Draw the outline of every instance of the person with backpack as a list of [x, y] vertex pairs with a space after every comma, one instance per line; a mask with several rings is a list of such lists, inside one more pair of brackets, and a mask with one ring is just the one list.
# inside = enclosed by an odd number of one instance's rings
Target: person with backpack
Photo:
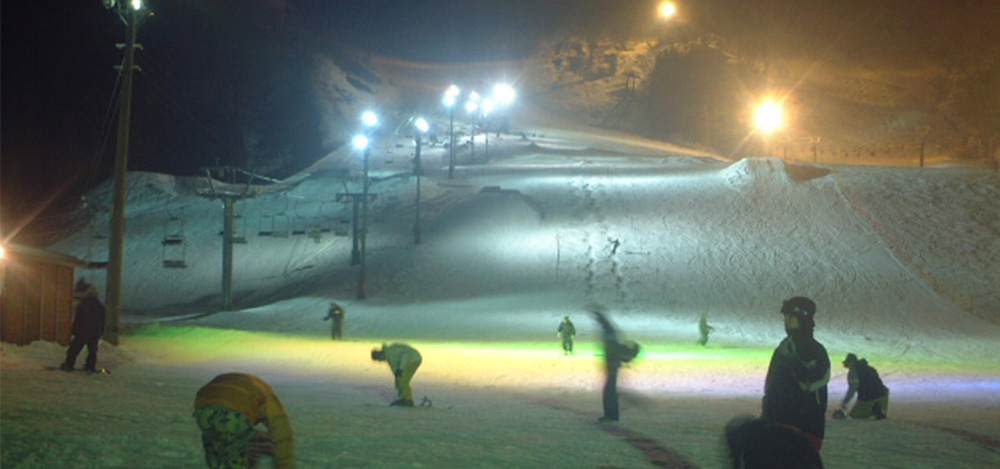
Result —
[[640, 348], [636, 342], [629, 340], [620, 340], [616, 329], [605, 315], [598, 307], [590, 312], [602, 328], [602, 335], [605, 352], [605, 362], [606, 378], [602, 393], [603, 415], [599, 418], [599, 422], [619, 421], [619, 408], [617, 390], [617, 382], [618, 370], [622, 365], [631, 361], [637, 356]]
[[[842, 363], [844, 367], [849, 369], [848, 376], [848, 389], [839, 410], [834, 413], [834, 418], [844, 418], [848, 417], [859, 419], [875, 418], [880, 420], [887, 418], [889, 403], [889, 390], [882, 381], [876, 369], [870, 366], [865, 359], [859, 359], [856, 354], [850, 352]], [[857, 400], [849, 412], [845, 411], [853, 398], [857, 393]]]

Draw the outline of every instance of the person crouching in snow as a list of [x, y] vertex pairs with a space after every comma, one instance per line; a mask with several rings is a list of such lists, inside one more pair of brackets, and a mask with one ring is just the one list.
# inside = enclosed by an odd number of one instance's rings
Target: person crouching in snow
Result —
[[[849, 369], [848, 376], [849, 387], [839, 410], [834, 413], [834, 418], [844, 418], [848, 416], [859, 419], [865, 419], [870, 418], [883, 419], [887, 417], [889, 402], [889, 390], [883, 383], [876, 369], [870, 366], [865, 359], [860, 359], [853, 353], [849, 353], [842, 363], [844, 367]], [[857, 392], [857, 401], [848, 413], [846, 408], [854, 396]]]
[[422, 358], [419, 352], [409, 345], [400, 343], [383, 344], [381, 349], [372, 349], [371, 358], [376, 361], [383, 361], [387, 362], [395, 378], [396, 400], [389, 405], [393, 406], [414, 407], [413, 393], [410, 386], [410, 382], [422, 362]]
[[[271, 455], [277, 468], [283, 469], [295, 467], [295, 447], [292, 426], [281, 402], [267, 383], [253, 375], [242, 373], [225, 373], [217, 376], [197, 392], [193, 415], [201, 431], [206, 461], [209, 468], [254, 468], [260, 455]], [[267, 427], [267, 432], [255, 430], [255, 426], [262, 423]]]

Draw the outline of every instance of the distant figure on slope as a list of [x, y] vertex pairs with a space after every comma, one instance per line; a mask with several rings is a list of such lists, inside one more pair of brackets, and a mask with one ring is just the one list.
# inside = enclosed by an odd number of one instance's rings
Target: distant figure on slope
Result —
[[568, 316], [565, 315], [557, 330], [557, 336], [561, 338], [561, 345], [565, 355], [569, 355], [573, 354], [573, 341], [576, 333], [574, 325]]
[[[295, 467], [295, 448], [293, 431], [288, 417], [281, 402], [267, 383], [254, 375], [241, 373], [226, 373], [217, 376], [197, 392], [193, 415], [202, 434], [202, 440], [207, 465], [211, 468], [254, 468], [261, 456], [268, 455], [274, 458], [275, 465], [281, 469]], [[267, 432], [253, 428], [261, 422], [267, 427]]]
[[85, 344], [87, 348], [87, 355], [84, 370], [95, 373], [100, 339], [103, 333], [105, 325], [105, 307], [98, 298], [97, 288], [81, 279], [75, 284], [74, 297], [79, 300], [75, 313], [72, 330], [73, 336], [64, 361], [59, 368], [65, 371], [74, 371], [76, 360]]
[[343, 324], [345, 316], [345, 311], [337, 302], [330, 302], [327, 316], [323, 318], [324, 321], [332, 319], [332, 340], [341, 340], [342, 336]]
[[413, 407], [414, 403], [413, 393], [410, 386], [410, 382], [422, 362], [422, 358], [419, 352], [408, 344], [395, 343], [388, 345], [383, 344], [381, 349], [375, 349], [370, 352], [373, 360], [387, 362], [395, 378], [394, 384], [396, 392], [396, 400], [391, 403], [392, 406]]
[[[843, 362], [843, 366], [849, 369], [848, 376], [848, 382], [849, 386], [840, 408], [834, 415], [835, 418], [844, 418], [848, 416], [859, 419], [866, 419], [871, 418], [886, 419], [889, 406], [889, 390], [882, 381], [876, 369], [870, 366], [865, 359], [860, 359], [853, 353], [849, 353]], [[857, 392], [857, 401], [848, 413], [847, 407]]]
[[825, 432], [825, 416], [828, 398], [827, 387], [830, 377], [830, 361], [825, 347], [813, 338], [816, 305], [811, 299], [804, 297], [794, 297], [783, 302], [781, 310], [787, 336], [777, 347], [772, 356], [766, 377], [762, 410], [762, 418], [767, 421], [790, 425], [804, 432], [818, 453], [821, 449]]
[[732, 469], [822, 469], [823, 465], [820, 455], [814, 449], [806, 434], [792, 426], [750, 417], [736, 417], [726, 424], [725, 437]]
[[699, 332], [700, 336], [698, 342], [699, 345], [704, 346], [708, 343], [709, 335], [715, 328], [708, 324], [707, 317], [707, 313], [702, 313], [701, 317], [699, 321]]
[[601, 307], [594, 307], [591, 313], [602, 328], [602, 335], [605, 351], [606, 381], [602, 392], [603, 416], [599, 418], [600, 422], [619, 420], [619, 410], [617, 390], [617, 381], [618, 371], [622, 364], [630, 362], [638, 355], [639, 345], [635, 342], [630, 340], [620, 341], [616, 328], [611, 323], [603, 312]]

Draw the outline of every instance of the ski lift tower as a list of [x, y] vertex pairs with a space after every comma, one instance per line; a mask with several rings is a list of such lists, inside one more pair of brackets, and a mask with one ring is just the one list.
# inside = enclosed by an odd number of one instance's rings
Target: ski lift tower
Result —
[[[233, 256], [235, 205], [238, 201], [254, 197], [256, 195], [251, 189], [251, 184], [257, 175], [233, 167], [218, 167], [214, 168], [203, 168], [209, 183], [209, 190], [198, 191], [199, 196], [222, 201], [224, 206], [223, 221], [223, 229], [222, 310], [228, 311], [233, 309], [232, 293], [233, 289]], [[224, 180], [228, 174], [233, 181], [238, 173], [244, 173], [247, 177], [247, 181], [240, 192], [216, 186], [215, 181], [212, 176], [213, 172], [221, 176]]]

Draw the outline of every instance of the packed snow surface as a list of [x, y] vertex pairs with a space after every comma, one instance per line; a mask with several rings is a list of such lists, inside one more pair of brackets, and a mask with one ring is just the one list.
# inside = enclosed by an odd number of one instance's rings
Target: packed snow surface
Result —
[[[828, 421], [823, 457], [828, 467], [1000, 468], [1000, 204], [1000, 174], [979, 169], [955, 167], [909, 168], [796, 163], [768, 157], [727, 161], [652, 141], [528, 120], [518, 134], [482, 136], [462, 147], [454, 179], [448, 179], [447, 148], [424, 145], [421, 185], [421, 244], [414, 244], [417, 178], [411, 174], [412, 141], [388, 138], [372, 152], [373, 200], [367, 239], [365, 299], [357, 299], [359, 266], [352, 266], [351, 205], [337, 201], [337, 193], [358, 192], [358, 180], [318, 163], [308, 172], [278, 184], [248, 187], [158, 174], [132, 174], [129, 196], [122, 344], [102, 344], [99, 365], [113, 370], [108, 376], [45, 370], [61, 362], [65, 348], [49, 343], [2, 347], [2, 466], [14, 468], [83, 467], [198, 467], [203, 464], [199, 433], [190, 415], [195, 391], [219, 372], [254, 372], [272, 384], [293, 419], [300, 467], [683, 467], [723, 467], [721, 428], [733, 416], [757, 413], [770, 352], [784, 335], [778, 308], [789, 296], [806, 295], [818, 302], [816, 337], [828, 348], [835, 369], [830, 386], [831, 411], [846, 391], [846, 371], [838, 365], [848, 351], [870, 360], [892, 391], [890, 418], [884, 421]], [[585, 312], [600, 303], [624, 335], [643, 344], [643, 354], [621, 374], [622, 421], [598, 425], [602, 377], [597, 327]], [[393, 340], [411, 343], [425, 355], [412, 386], [434, 403], [430, 409], [392, 409], [392, 376], [383, 364], [370, 361], [369, 349]], [[211, 191], [254, 194], [237, 204], [234, 268], [235, 311], [220, 311], [222, 204]], [[89, 261], [106, 259], [105, 214], [95, 210], [92, 225], [54, 247]], [[554, 332], [563, 316], [571, 316], [578, 330], [576, 355], [563, 356]], [[335, 343], [323, 318], [330, 300], [346, 307], [345, 341]], [[705, 312], [715, 330], [706, 348], [695, 345], [698, 318]], [[79, 271], [77, 275], [103, 286], [103, 271]], [[182, 236], [182, 251], [168, 251], [168, 236]], [[164, 261], [181, 262], [186, 268], [164, 268]]]

